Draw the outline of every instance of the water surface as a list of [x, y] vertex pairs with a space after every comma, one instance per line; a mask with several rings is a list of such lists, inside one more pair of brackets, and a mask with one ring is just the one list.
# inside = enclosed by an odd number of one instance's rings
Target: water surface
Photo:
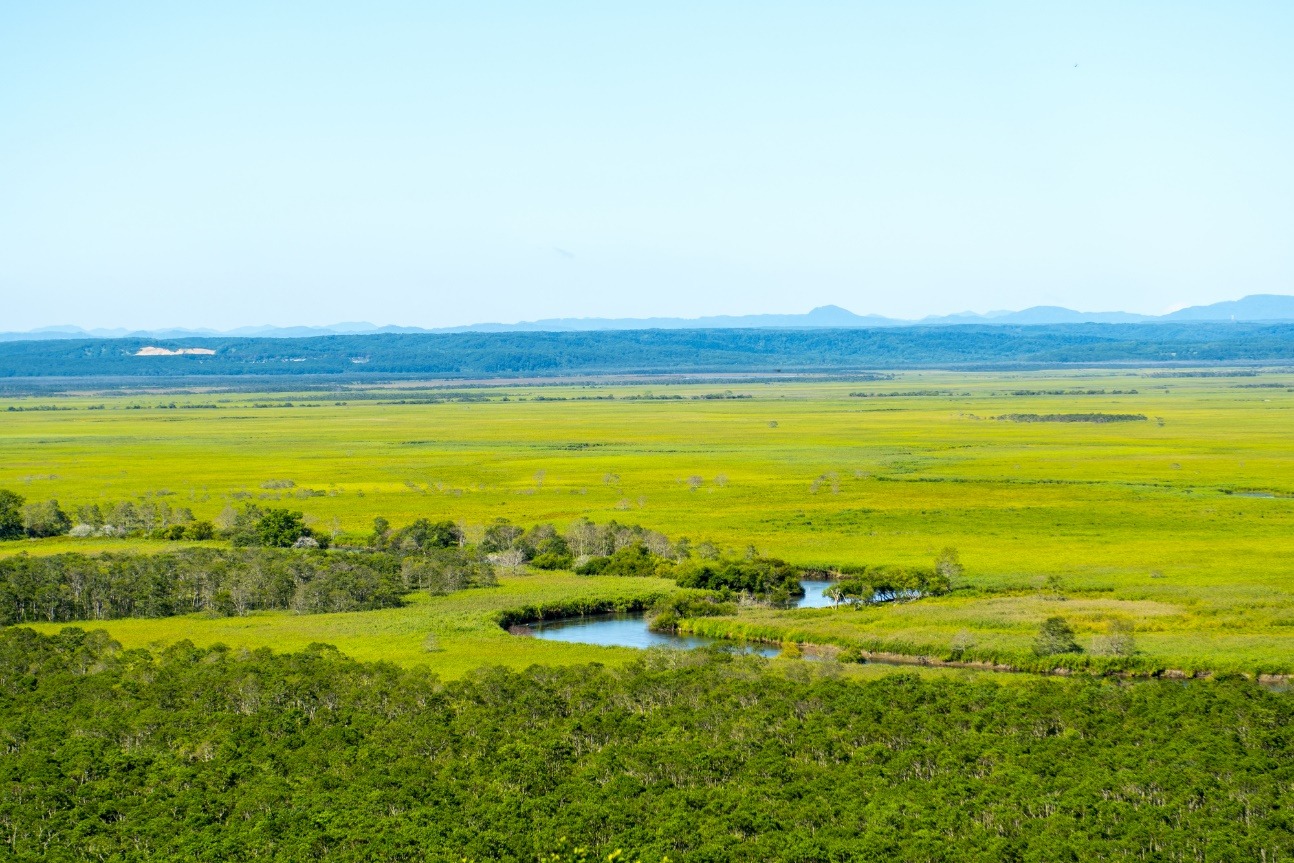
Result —
[[805, 592], [804, 596], [796, 601], [794, 607], [799, 608], [821, 608], [830, 607], [834, 604], [831, 599], [825, 595], [825, 591], [834, 583], [830, 580], [811, 580], [807, 579], [800, 582]]
[[540, 639], [606, 646], [621, 646], [642, 649], [657, 647], [688, 649], [715, 645], [741, 652], [773, 657], [780, 653], [780, 648], [768, 645], [743, 643], [699, 636], [653, 632], [648, 628], [644, 613], [599, 615], [539, 622], [526, 625], [533, 635]]

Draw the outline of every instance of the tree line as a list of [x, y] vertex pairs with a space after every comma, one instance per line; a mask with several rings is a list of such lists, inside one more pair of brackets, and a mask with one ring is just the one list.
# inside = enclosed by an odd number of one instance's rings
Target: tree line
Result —
[[407, 591], [399, 560], [388, 556], [303, 554], [271, 549], [188, 548], [156, 554], [124, 552], [92, 556], [74, 553], [45, 556], [17, 555], [0, 560], [0, 621], [6, 624], [171, 616], [199, 612], [233, 616], [260, 610], [285, 609], [306, 613], [369, 610], [400, 605]]
[[[274, 377], [327, 374], [351, 378], [401, 375], [482, 376], [631, 372], [650, 373], [898, 368], [938, 364], [996, 363], [1049, 364], [1100, 362], [1208, 362], [1294, 359], [1294, 326], [1287, 323], [1178, 322], [1153, 324], [995, 325], [836, 329], [744, 329], [497, 333], [340, 335], [300, 338], [218, 337], [172, 341], [136, 338], [0, 342], [0, 378], [123, 376], [145, 378], [212, 375]], [[191, 347], [196, 344], [212, 349], [212, 355], [139, 356], [142, 347]]]
[[44, 538], [63, 535], [79, 537], [143, 537], [162, 540], [208, 540], [216, 535], [216, 527], [209, 521], [196, 520], [190, 508], [179, 506], [173, 507], [161, 497], [146, 496], [138, 503], [130, 501], [85, 504], [67, 512], [56, 499], [29, 502], [22, 495], [7, 489], [0, 489], [0, 540], [27, 538]]
[[[524, 568], [572, 570], [581, 575], [664, 578], [711, 596], [702, 600], [697, 593], [683, 605], [667, 604], [653, 611], [654, 626], [668, 630], [682, 617], [731, 613], [739, 600], [783, 605], [803, 593], [800, 581], [806, 570], [748, 548], [743, 557], [724, 552], [709, 542], [673, 541], [657, 531], [613, 521], [600, 525], [583, 518], [561, 533], [553, 524], [539, 524], [526, 529], [501, 517], [483, 530], [479, 542], [471, 543], [462, 527], [453, 521], [420, 519], [398, 528], [379, 516], [363, 545], [329, 550], [329, 537], [306, 526], [302, 512], [247, 504], [220, 530], [202, 534], [228, 540], [232, 548], [192, 547], [161, 553], [111, 552], [95, 555], [72, 553], [34, 557], [23, 554], [0, 560], [0, 622], [104, 620], [126, 617], [159, 617], [200, 612], [237, 616], [260, 610], [291, 610], [301, 613], [352, 611], [399, 606], [402, 596], [417, 589], [438, 593], [496, 584], [498, 571], [520, 572]], [[848, 576], [833, 588], [838, 602], [865, 603], [913, 599], [946, 593], [961, 570], [954, 550], [947, 548], [933, 570], [908, 567], [841, 568]], [[150, 535], [176, 527], [188, 532], [193, 523], [156, 528]]]
[[496, 568], [478, 547], [460, 543], [461, 535], [452, 523], [433, 524], [424, 518], [392, 534], [400, 539], [366, 548], [327, 552], [316, 542], [303, 545], [299, 515], [283, 510], [266, 510], [240, 527], [232, 548], [191, 547], [159, 553], [111, 552], [91, 556], [77, 553], [37, 556], [22, 554], [0, 559], [0, 622], [7, 624], [41, 621], [107, 620], [128, 617], [162, 617], [200, 612], [239, 616], [261, 610], [290, 610], [302, 614], [369, 610], [400, 606], [406, 594], [420, 589], [435, 594], [497, 584]]
[[160, 651], [123, 650], [104, 633], [69, 629], [51, 637], [18, 627], [0, 633], [0, 847], [12, 860], [133, 860], [536, 861], [576, 857], [661, 863], [820, 861], [976, 863], [980, 861], [1283, 860], [1294, 854], [1287, 797], [1294, 775], [1294, 696], [1233, 678], [1179, 684], [1078, 681], [973, 681], [895, 674], [864, 683], [846, 679], [832, 663], [802, 663], [783, 671], [760, 659], [707, 652], [655, 651], [624, 668], [535, 666], [520, 672], [487, 667], [456, 681], [439, 681], [427, 671], [351, 661], [323, 644], [292, 655], [177, 644]]

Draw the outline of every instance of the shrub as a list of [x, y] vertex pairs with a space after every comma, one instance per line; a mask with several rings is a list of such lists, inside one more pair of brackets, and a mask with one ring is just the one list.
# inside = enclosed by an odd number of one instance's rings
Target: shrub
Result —
[[729, 615], [735, 614], [737, 610], [736, 604], [704, 591], [689, 591], [674, 594], [658, 600], [651, 609], [648, 615], [651, 629], [664, 632], [674, 631], [680, 619]]
[[210, 540], [215, 536], [215, 526], [209, 521], [196, 521], [185, 528], [186, 538], [191, 540], [200, 541]]
[[646, 577], [655, 575], [662, 559], [651, 553], [643, 543], [635, 543], [618, 550], [610, 556], [592, 558], [574, 570], [579, 574], [586, 575], [598, 574], [612, 576], [635, 577]]
[[574, 559], [569, 553], [563, 554], [552, 552], [547, 552], [537, 556], [530, 561], [530, 565], [535, 568], [545, 570], [561, 570], [570, 568]]
[[1095, 637], [1090, 647], [1090, 653], [1097, 656], [1128, 657], [1135, 655], [1136, 651], [1135, 640], [1133, 634], [1133, 626], [1130, 621], [1122, 620], [1111, 621], [1108, 634]]
[[1053, 616], [1043, 622], [1034, 641], [1033, 648], [1035, 654], [1039, 656], [1046, 656], [1070, 653], [1080, 653], [1081, 649], [1075, 640], [1073, 630], [1063, 617]]

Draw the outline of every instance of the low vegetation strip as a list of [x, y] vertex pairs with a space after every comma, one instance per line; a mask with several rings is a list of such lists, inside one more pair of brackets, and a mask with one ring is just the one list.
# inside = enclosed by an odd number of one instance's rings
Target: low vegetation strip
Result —
[[[756, 622], [732, 617], [706, 616], [677, 620], [677, 631], [713, 638], [779, 644], [803, 644], [835, 648], [828, 654], [842, 662], [906, 662], [934, 666], [969, 668], [981, 670], [1065, 675], [1074, 673], [1145, 677], [1210, 676], [1210, 671], [1203, 669], [1187, 671], [1169, 666], [1160, 658], [1137, 654], [1128, 634], [1126, 649], [1105, 651], [1081, 650], [1073, 640], [1073, 632], [1068, 630], [1068, 641], [1060, 644], [1048, 643], [1054, 637], [1049, 630], [1062, 627], [1061, 639], [1068, 627], [1061, 618], [1059, 624], [1044, 621], [1031, 649], [1017, 650], [958, 644], [955, 636], [952, 645], [877, 635], [825, 633], [817, 627], [793, 620]], [[1247, 676], [1272, 678], [1271, 668], [1247, 671]], [[1283, 680], [1285, 675], [1277, 673], [1276, 677]]]
[[1019, 413], [998, 415], [995, 419], [1006, 421], [1026, 423], [1044, 422], [1067, 423], [1107, 423], [1145, 421], [1149, 418], [1145, 414], [1111, 413], [1075, 413], [1053, 414]]
[[664, 592], [613, 598], [584, 597], [522, 605], [497, 612], [493, 617], [501, 628], [510, 630], [525, 624], [566, 618], [605, 614], [642, 612], [655, 607], [669, 595]]
[[619, 848], [644, 861], [743, 861], [1280, 860], [1294, 852], [1285, 804], [1294, 774], [1294, 697], [1233, 679], [1177, 685], [1025, 680], [974, 683], [897, 674], [869, 683], [846, 682], [828, 664], [799, 663], [786, 675], [755, 659], [660, 651], [618, 670], [595, 666], [488, 669], [446, 684], [423, 670], [352, 661], [324, 645], [289, 654], [178, 644], [159, 652], [121, 649], [103, 634], [70, 629], [48, 637], [20, 628], [0, 632], [0, 784], [5, 853], [16, 860], [59, 859], [424, 861], [455, 860], [533, 861], [575, 846], [604, 861]]

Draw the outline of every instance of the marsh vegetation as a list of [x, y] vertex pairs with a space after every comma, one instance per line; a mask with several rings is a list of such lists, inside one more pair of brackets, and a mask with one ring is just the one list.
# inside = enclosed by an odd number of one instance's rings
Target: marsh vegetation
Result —
[[[1243, 679], [1294, 672], [1294, 592], [1285, 545], [1294, 522], [1294, 460], [1288, 447], [1291, 373], [1245, 368], [1245, 389], [1216, 372], [908, 373], [867, 381], [864, 400], [857, 380], [492, 386], [441, 399], [435, 386], [301, 388], [297, 391], [101, 392], [14, 398], [0, 442], [0, 568], [5, 618], [2, 720], [9, 744], [6, 836], [15, 855], [39, 841], [62, 842], [72, 857], [111, 856], [129, 840], [153, 856], [181, 856], [219, 845], [222, 856], [313, 853], [348, 859], [438, 847], [482, 859], [532, 859], [568, 838], [604, 857], [618, 847], [670, 859], [1122, 859], [1130, 857], [1277, 859], [1291, 851], [1274, 803], [1283, 788], [1280, 735], [1291, 696]], [[636, 638], [751, 645], [775, 659], [512, 636], [607, 614], [634, 620]], [[178, 834], [150, 832], [159, 796], [163, 788], [176, 816], [208, 819]], [[981, 418], [1008, 415], [1144, 415], [1149, 421], [1001, 422]], [[1126, 676], [1196, 676], [1188, 686], [1126, 682]], [[346, 826], [325, 825], [323, 795], [351, 814]], [[350, 746], [384, 754], [384, 785]], [[64, 711], [46, 726], [23, 722], [58, 702]], [[914, 663], [899, 678], [875, 658]], [[71, 620], [107, 634], [60, 634]], [[693, 398], [727, 389], [746, 398]], [[992, 674], [995, 667], [1048, 674]]]

